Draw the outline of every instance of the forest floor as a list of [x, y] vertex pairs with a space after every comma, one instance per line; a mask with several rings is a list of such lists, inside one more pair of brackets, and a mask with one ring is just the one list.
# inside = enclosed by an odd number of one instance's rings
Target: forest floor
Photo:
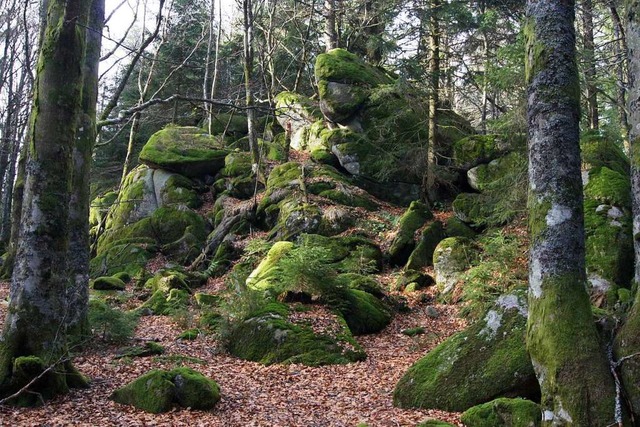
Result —
[[[430, 418], [436, 418], [460, 425], [459, 414], [430, 410], [408, 410], [392, 407], [392, 394], [396, 383], [409, 366], [449, 336], [464, 327], [464, 321], [457, 317], [457, 307], [433, 304], [438, 314], [436, 318], [426, 302], [433, 300], [435, 289], [429, 289], [409, 296], [410, 312], [397, 314], [391, 324], [379, 334], [356, 337], [369, 356], [365, 361], [346, 365], [311, 367], [296, 364], [267, 366], [237, 359], [225, 353], [215, 335], [202, 335], [191, 341], [175, 339], [183, 329], [170, 316], [141, 316], [133, 340], [156, 341], [165, 347], [164, 355], [141, 358], [115, 358], [121, 346], [109, 345], [96, 339], [74, 357], [75, 366], [92, 381], [89, 389], [76, 390], [34, 409], [0, 406], [0, 426], [229, 426], [345, 426], [354, 427], [362, 422], [372, 426], [413, 426]], [[221, 400], [212, 411], [178, 409], [162, 414], [150, 414], [112, 401], [108, 398], [113, 391], [152, 369], [170, 369], [177, 366], [189, 366], [216, 380], [221, 388]], [[8, 282], [0, 282], [0, 319], [4, 319], [9, 286]], [[405, 328], [423, 326], [427, 333], [412, 338], [401, 333]]]

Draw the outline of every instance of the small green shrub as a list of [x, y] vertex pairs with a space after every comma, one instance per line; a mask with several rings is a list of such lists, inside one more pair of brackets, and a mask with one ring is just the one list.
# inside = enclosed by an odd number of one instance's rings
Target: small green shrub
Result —
[[93, 334], [103, 340], [113, 342], [124, 342], [128, 340], [132, 337], [139, 318], [135, 314], [112, 308], [106, 303], [99, 299], [91, 299], [89, 302], [89, 310], [88, 314], [90, 326]]

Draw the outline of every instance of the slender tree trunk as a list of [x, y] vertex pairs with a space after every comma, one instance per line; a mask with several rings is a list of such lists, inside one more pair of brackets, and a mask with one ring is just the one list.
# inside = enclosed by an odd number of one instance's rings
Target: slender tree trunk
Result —
[[254, 51], [253, 48], [253, 9], [252, 0], [243, 0], [244, 46], [244, 70], [245, 100], [247, 109], [248, 133], [251, 153], [256, 174], [258, 171], [260, 156], [257, 138], [256, 121], [252, 88]]
[[617, 104], [619, 123], [623, 139], [623, 145], [627, 154], [630, 154], [629, 137], [629, 125], [626, 107], [626, 93], [628, 84], [627, 79], [627, 46], [624, 28], [621, 21], [618, 11], [613, 2], [610, 2], [609, 10], [614, 24], [614, 47], [615, 65], [617, 76]]
[[575, 0], [528, 0], [525, 33], [527, 38], [526, 71], [528, 91], [529, 161], [529, 224], [531, 241], [529, 271], [529, 308], [527, 344], [542, 393], [543, 426], [602, 426], [615, 425], [615, 391], [607, 360], [596, 330], [586, 289], [582, 186], [580, 166], [579, 133], [580, 90], [575, 54]]
[[[210, 99], [215, 99], [217, 95], [217, 87], [219, 75], [219, 63], [220, 43], [222, 35], [222, 9], [221, 0], [220, 0], [218, 6], [218, 13], [219, 17], [218, 24], [218, 30], [216, 40], [215, 50], [214, 57], [214, 66], [212, 79], [210, 91]], [[212, 134], [213, 118], [213, 108], [209, 108], [208, 126], [209, 126], [208, 130], [209, 134]]]
[[[483, 74], [482, 91], [481, 114], [481, 127], [483, 135], [487, 133], [487, 127], [486, 125], [488, 109], [488, 78], [489, 56], [489, 42], [486, 27], [486, 22], [482, 23], [481, 35], [483, 46]], [[480, 12], [484, 21], [486, 10], [486, 1], [480, 1]]]
[[385, 29], [385, 23], [382, 14], [382, 10], [383, 6], [379, 0], [365, 0], [365, 25], [364, 32], [367, 39], [366, 46], [366, 57], [368, 61], [374, 64], [379, 64], [382, 62], [384, 53], [383, 46], [383, 36]]
[[325, 47], [326, 51], [333, 49], [338, 47], [338, 38], [336, 30], [336, 19], [335, 4], [335, 0], [325, 0], [324, 4], [325, 24], [324, 39], [325, 37]]
[[[627, 3], [626, 18], [626, 35], [628, 47], [628, 98], [630, 154], [631, 164], [632, 204], [635, 267], [634, 280], [636, 284], [640, 283], [640, 0], [632, 0]], [[634, 303], [625, 323], [616, 338], [616, 355], [619, 361], [623, 360], [620, 367], [622, 380], [626, 391], [626, 395], [636, 416], [640, 418], [640, 292], [636, 292]]]
[[[215, 9], [215, 0], [210, 0], [208, 27], [208, 37], [205, 61], [205, 71], [202, 86], [202, 96], [205, 100], [208, 96], [210, 87], [209, 82], [211, 70], [211, 58], [213, 47], [214, 31]], [[210, 135], [211, 133], [212, 105], [204, 101], [203, 108], [207, 121], [208, 131]]]
[[599, 114], [597, 97], [596, 76], [595, 51], [594, 42], [593, 13], [593, 7], [592, 0], [583, 0], [582, 4], [583, 14], [582, 12], [583, 30], [584, 67], [587, 97], [587, 104], [588, 124], [590, 129], [595, 130], [599, 129]]
[[131, 168], [136, 136], [139, 130], [140, 125], [141, 113], [139, 112], [135, 112], [132, 117], [126, 153], [122, 171], [119, 189], [122, 189], [126, 178]]
[[[0, 346], [0, 394], [6, 395], [25, 385], [32, 377], [51, 365], [57, 367], [47, 372], [47, 380], [35, 385], [43, 398], [54, 396], [82, 383], [82, 378], [72, 367], [68, 358], [66, 327], [69, 314], [67, 292], [70, 282], [68, 275], [69, 225], [69, 209], [73, 164], [73, 150], [76, 143], [78, 121], [81, 109], [83, 63], [85, 46], [85, 29], [90, 2], [79, 0], [50, 0], [38, 67], [27, 159], [23, 206], [15, 267], [10, 292], [10, 303]], [[32, 403], [38, 398], [31, 394], [26, 394], [22, 403]]]
[[68, 289], [69, 313], [67, 326], [70, 335], [81, 337], [89, 334], [87, 317], [90, 251], [89, 223], [90, 189], [90, 175], [93, 149], [96, 139], [96, 108], [98, 93], [98, 67], [100, 60], [102, 30], [104, 23], [104, 0], [92, 0], [86, 36], [86, 49], [83, 74], [82, 109], [80, 118], [77, 141], [73, 154], [74, 165], [71, 197], [69, 207], [69, 226], [70, 232], [69, 255], [69, 271], [73, 285]]
[[427, 200], [434, 201], [435, 197], [435, 173], [436, 159], [435, 155], [437, 142], [437, 129], [440, 82], [440, 28], [438, 15], [440, 11], [440, 0], [431, 0], [429, 17], [430, 27], [429, 43], [430, 53], [429, 71], [430, 85], [428, 112], [428, 125], [429, 123], [427, 154], [427, 163], [424, 186], [424, 193]]

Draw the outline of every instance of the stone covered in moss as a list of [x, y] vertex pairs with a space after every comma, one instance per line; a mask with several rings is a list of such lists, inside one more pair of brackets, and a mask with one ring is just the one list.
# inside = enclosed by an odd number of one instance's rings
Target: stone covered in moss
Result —
[[508, 141], [504, 135], [471, 135], [456, 141], [453, 145], [453, 164], [459, 168], [468, 169], [480, 164], [489, 162], [505, 154], [510, 151], [515, 143]]
[[511, 397], [516, 396], [535, 398], [540, 395], [537, 380], [525, 344], [527, 314], [526, 301], [526, 292], [501, 296], [492, 308], [487, 312], [482, 320], [449, 338], [408, 369], [396, 386], [394, 393], [394, 404], [405, 408], [414, 407], [452, 411], [463, 411], [473, 406], [503, 396]]
[[115, 358], [136, 357], [144, 357], [163, 354], [165, 350], [163, 346], [155, 342], [151, 341], [147, 341], [142, 345], [137, 345], [124, 348], [119, 350]]
[[389, 248], [389, 260], [394, 265], [404, 265], [415, 248], [415, 232], [424, 225], [427, 220], [434, 218], [430, 210], [425, 204], [418, 201], [413, 201], [399, 220], [397, 233]]
[[447, 221], [445, 231], [446, 237], [464, 237], [470, 239], [474, 239], [477, 233], [466, 224], [455, 216], [451, 216]]
[[440, 221], [435, 221], [424, 229], [416, 247], [411, 253], [405, 266], [405, 269], [416, 270], [433, 265], [433, 254], [439, 242], [445, 238], [445, 233], [443, 225]]
[[234, 139], [238, 139], [248, 134], [248, 124], [246, 116], [236, 113], [218, 113], [212, 117], [211, 132], [214, 135], [223, 135], [231, 137]]
[[115, 277], [111, 276], [103, 276], [95, 279], [91, 282], [91, 287], [95, 290], [109, 291], [110, 290], [124, 290], [126, 286], [123, 281]]
[[461, 419], [466, 427], [538, 427], [542, 425], [542, 412], [539, 405], [529, 400], [519, 398], [515, 399], [504, 398], [500, 398], [495, 400], [470, 408], [462, 414]]
[[281, 298], [288, 293], [305, 294], [307, 300], [314, 300], [327, 305], [341, 314], [353, 334], [363, 334], [377, 332], [386, 326], [390, 321], [390, 312], [376, 295], [383, 296], [377, 283], [372, 283], [357, 272], [378, 267], [380, 250], [368, 240], [354, 237], [329, 238], [317, 235], [303, 235], [298, 246], [289, 242], [279, 242], [274, 245], [260, 264], [249, 275], [246, 282], [249, 289], [260, 292], [264, 295]]
[[184, 367], [174, 369], [170, 371], [158, 370], [152, 370], [125, 386], [114, 391], [110, 398], [119, 403], [134, 406], [139, 409], [153, 413], [167, 412], [173, 407], [177, 405], [187, 408], [206, 410], [212, 408], [220, 399], [220, 391], [218, 385], [212, 380], [189, 368]]
[[151, 313], [157, 315], [171, 315], [184, 310], [187, 308], [190, 299], [190, 295], [187, 291], [180, 289], [172, 289], [169, 291], [157, 290], [152, 294], [150, 298], [141, 305], [137, 310], [138, 313]]
[[428, 420], [420, 423], [415, 427], [455, 427], [454, 425], [440, 420], [432, 419], [433, 420]]
[[110, 191], [101, 196], [97, 197], [91, 201], [90, 207], [89, 218], [89, 223], [90, 227], [94, 227], [98, 225], [103, 221], [107, 214], [109, 210], [118, 197], [118, 192]]
[[387, 307], [377, 298], [367, 292], [355, 289], [351, 289], [346, 293], [344, 301], [339, 309], [345, 320], [349, 328], [354, 335], [360, 335], [373, 333], [377, 333], [386, 327], [391, 322], [391, 315]]
[[114, 229], [129, 225], [151, 216], [156, 210], [162, 207], [185, 208], [198, 208], [201, 203], [193, 188], [192, 181], [182, 176], [162, 170], [151, 169], [145, 166], [139, 166], [130, 172], [127, 176], [113, 208], [109, 213], [106, 223], [106, 229]]
[[434, 252], [433, 261], [436, 283], [441, 294], [447, 294], [453, 291], [460, 278], [462, 272], [466, 270], [478, 256], [478, 249], [472, 241], [463, 237], [451, 237], [443, 240], [438, 244]]
[[601, 167], [590, 170], [588, 175], [588, 179], [584, 189], [585, 198], [596, 200], [603, 204], [615, 205], [621, 207], [627, 207], [631, 205], [631, 188], [629, 175], [614, 171], [606, 167]]
[[202, 217], [193, 211], [185, 208], [164, 207], [154, 210], [150, 216], [129, 225], [107, 229], [100, 238], [97, 245], [97, 255], [91, 262], [91, 269], [92, 275], [100, 275], [113, 274], [120, 271], [125, 271], [134, 277], [159, 247], [163, 247], [164, 252], [179, 262], [187, 262], [195, 257], [200, 251], [207, 235], [207, 225]]
[[465, 223], [475, 226], [482, 226], [486, 225], [487, 218], [492, 215], [495, 209], [491, 200], [482, 194], [470, 193], [462, 193], [457, 196], [452, 205], [453, 210], [456, 217]]
[[217, 137], [208, 135], [204, 130], [194, 127], [176, 127], [170, 126], [154, 134], [144, 146], [139, 157], [140, 162], [155, 168], [166, 169], [190, 177], [198, 177], [208, 175], [213, 176], [224, 167], [224, 159], [229, 151], [223, 148], [221, 140]]
[[283, 304], [272, 302], [257, 312], [249, 315], [244, 320], [231, 324], [227, 342], [227, 347], [230, 353], [245, 360], [255, 361], [266, 364], [279, 363], [301, 363], [306, 365], [315, 366], [330, 364], [343, 364], [363, 360], [366, 356], [359, 344], [354, 340], [346, 324], [338, 317], [338, 322], [342, 321], [340, 331], [329, 334], [316, 334], [309, 326], [301, 324], [293, 324], [287, 320], [288, 308]]
[[614, 142], [596, 133], [587, 133], [581, 137], [580, 145], [581, 147], [581, 159], [583, 164], [588, 169], [593, 169], [601, 167], [606, 167], [611, 170], [624, 175], [628, 175], [630, 166], [629, 160], [622, 150], [621, 147]]
[[482, 164], [468, 170], [467, 172], [467, 176], [469, 184], [473, 189], [480, 191], [487, 189], [491, 184], [516, 170], [521, 158], [524, 155], [520, 153], [511, 153], [505, 156], [497, 158], [486, 164]]
[[310, 130], [313, 124], [324, 119], [317, 103], [309, 98], [303, 95], [291, 92], [282, 92], [276, 96], [276, 115], [278, 122], [289, 134], [291, 148], [297, 150], [306, 149]]

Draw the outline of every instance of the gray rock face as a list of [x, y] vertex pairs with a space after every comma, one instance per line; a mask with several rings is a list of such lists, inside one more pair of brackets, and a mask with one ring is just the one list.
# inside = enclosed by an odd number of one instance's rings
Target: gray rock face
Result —
[[323, 114], [332, 122], [341, 122], [345, 121], [356, 114], [359, 108], [361, 108], [368, 96], [367, 91], [358, 86], [330, 81], [326, 83], [324, 92], [320, 102], [320, 107]]
[[433, 255], [433, 261], [436, 283], [442, 294], [448, 294], [452, 292], [459, 280], [461, 275], [470, 265], [477, 255], [473, 242], [467, 238], [461, 237], [451, 237], [443, 240], [437, 245]]
[[196, 207], [198, 200], [197, 196], [191, 187], [191, 182], [183, 176], [160, 169], [152, 169], [145, 166], [139, 166], [130, 173], [125, 180], [125, 184], [120, 193], [116, 202], [115, 208], [111, 211], [107, 220], [107, 228], [115, 228], [134, 223], [150, 216], [159, 208], [167, 206], [191, 208]]

